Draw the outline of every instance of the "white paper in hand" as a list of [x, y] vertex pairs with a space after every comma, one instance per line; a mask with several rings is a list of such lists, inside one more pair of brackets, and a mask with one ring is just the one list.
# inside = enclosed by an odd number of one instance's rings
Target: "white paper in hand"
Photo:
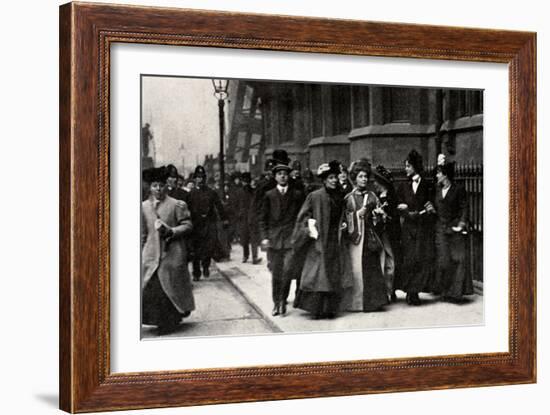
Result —
[[309, 236], [314, 239], [318, 239], [319, 234], [317, 229], [316, 226], [316, 220], [314, 219], [309, 219], [308, 222], [308, 226]]

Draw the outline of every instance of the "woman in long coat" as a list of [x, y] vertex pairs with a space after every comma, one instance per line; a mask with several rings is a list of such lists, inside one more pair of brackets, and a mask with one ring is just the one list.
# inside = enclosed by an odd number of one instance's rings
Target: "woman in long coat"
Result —
[[345, 292], [341, 305], [342, 309], [348, 311], [361, 311], [366, 312], [382, 310], [388, 302], [388, 296], [382, 263], [385, 257], [384, 247], [380, 235], [384, 227], [382, 212], [379, 207], [379, 201], [376, 195], [367, 189], [368, 182], [371, 175], [371, 166], [367, 160], [360, 160], [352, 165], [351, 172], [351, 177], [355, 184], [355, 188], [345, 198], [345, 213], [343, 218], [345, 225], [345, 234], [348, 241], [348, 250], [351, 262], [351, 267], [353, 278], [353, 286]]
[[446, 163], [437, 166], [436, 171], [437, 189], [435, 197], [435, 207], [437, 219], [435, 227], [436, 269], [434, 291], [442, 294], [443, 299], [450, 302], [460, 302], [464, 295], [473, 295], [473, 281], [467, 270], [466, 263], [467, 204], [467, 194], [465, 189], [454, 182], [454, 163]]
[[153, 325], [157, 326], [160, 333], [166, 333], [176, 329], [182, 317], [188, 316], [195, 306], [190, 277], [187, 265], [187, 251], [184, 236], [190, 232], [192, 228], [189, 211], [185, 202], [177, 200], [167, 196], [167, 189], [165, 185], [166, 175], [164, 168], [144, 170], [144, 180], [150, 182], [150, 193], [149, 198], [142, 202], [141, 216], [142, 276], [142, 324]]
[[298, 292], [294, 305], [297, 308], [305, 310], [311, 313], [314, 319], [335, 317], [339, 308], [342, 292], [352, 284], [349, 268], [349, 257], [342, 244], [340, 228], [343, 205], [343, 198], [338, 186], [338, 175], [341, 171], [339, 162], [334, 161], [319, 167], [318, 176], [322, 178], [324, 184], [322, 188], [311, 193], [307, 197], [297, 217], [296, 226], [294, 234], [295, 250], [299, 245], [308, 244]]
[[398, 207], [402, 220], [402, 231], [401, 235], [402, 241], [403, 263], [401, 276], [402, 288], [407, 294], [406, 299], [408, 304], [415, 306], [422, 305], [418, 293], [431, 290], [428, 286], [433, 274], [434, 264], [434, 237], [433, 228], [435, 219], [434, 212], [432, 187], [426, 178], [422, 176], [423, 169], [422, 158], [418, 152], [412, 150], [405, 161], [405, 170], [409, 180], [400, 190], [398, 197]]

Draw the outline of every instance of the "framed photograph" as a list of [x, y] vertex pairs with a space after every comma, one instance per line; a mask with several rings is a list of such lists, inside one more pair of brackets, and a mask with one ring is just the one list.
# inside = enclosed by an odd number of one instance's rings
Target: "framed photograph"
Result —
[[60, 408], [71, 413], [527, 383], [536, 382], [536, 37], [535, 33], [98, 4], [70, 3], [60, 7]]

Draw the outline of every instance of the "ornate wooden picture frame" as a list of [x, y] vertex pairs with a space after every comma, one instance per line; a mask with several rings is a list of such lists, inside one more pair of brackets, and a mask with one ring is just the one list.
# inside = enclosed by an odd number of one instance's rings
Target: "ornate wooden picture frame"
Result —
[[[60, 408], [69, 412], [84, 412], [329, 396], [525, 383], [536, 382], [536, 34], [523, 32], [231, 13], [176, 9], [71, 3], [60, 7]], [[292, 364], [218, 369], [198, 369], [137, 373], [112, 373], [110, 367], [110, 163], [110, 47], [116, 43], [194, 46], [260, 50], [504, 63], [509, 65], [509, 178], [509, 352], [393, 359]]]

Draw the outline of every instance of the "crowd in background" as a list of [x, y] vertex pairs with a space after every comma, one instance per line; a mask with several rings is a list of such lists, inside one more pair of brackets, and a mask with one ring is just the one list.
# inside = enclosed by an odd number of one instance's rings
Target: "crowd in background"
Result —
[[195, 281], [210, 277], [210, 262], [230, 259], [232, 243], [242, 244], [242, 261], [260, 265], [259, 249], [266, 251], [267, 265], [272, 275], [273, 316], [283, 316], [288, 312], [287, 305], [292, 280], [296, 280], [293, 308], [307, 310], [313, 319], [334, 318], [342, 312], [358, 311], [367, 312], [384, 310], [397, 300], [396, 290], [404, 291], [407, 304], [417, 306], [422, 303], [419, 293], [431, 292], [444, 301], [459, 303], [473, 292], [472, 280], [465, 267], [466, 235], [468, 231], [466, 190], [454, 182], [454, 164], [440, 154], [434, 171], [424, 172], [422, 156], [413, 149], [404, 161], [404, 169], [409, 180], [400, 186], [395, 186], [391, 172], [382, 166], [373, 167], [367, 158], [358, 159], [346, 167], [337, 161], [321, 164], [315, 174], [308, 170], [302, 172], [300, 163], [291, 161], [285, 150], [275, 150], [265, 165], [264, 173], [256, 178], [247, 172], [231, 174], [226, 184], [207, 176], [203, 166], [197, 166], [189, 178], [182, 177], [173, 165], [143, 170], [142, 221], [142, 323], [154, 325], [161, 331], [172, 331], [194, 308], [191, 278]]

